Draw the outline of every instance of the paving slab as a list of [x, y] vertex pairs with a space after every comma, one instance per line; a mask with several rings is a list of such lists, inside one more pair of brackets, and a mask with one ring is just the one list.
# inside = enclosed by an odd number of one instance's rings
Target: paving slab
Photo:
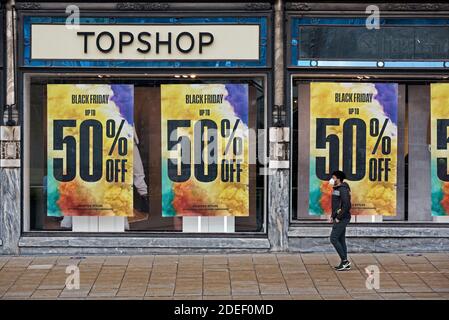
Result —
[[[76, 256], [0, 256], [0, 299], [188, 299], [221, 300], [240, 299], [251, 300], [272, 299], [293, 300], [326, 299], [353, 300], [404, 299], [449, 299], [449, 255], [445, 253], [426, 253], [409, 255], [405, 254], [361, 253], [349, 255], [354, 267], [350, 271], [336, 272], [332, 266], [338, 262], [338, 256], [334, 254], [308, 253], [302, 254], [294, 253], [239, 254], [213, 254], [106, 256], [102, 255]], [[371, 289], [366, 287], [367, 275], [364, 268], [372, 264], [379, 268], [379, 288]], [[69, 289], [66, 285], [67, 277], [71, 276], [69, 266], [79, 267], [80, 285], [79, 289]]]

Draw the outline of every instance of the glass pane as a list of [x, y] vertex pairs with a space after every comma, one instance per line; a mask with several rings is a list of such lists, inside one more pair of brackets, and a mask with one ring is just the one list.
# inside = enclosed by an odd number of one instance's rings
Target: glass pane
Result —
[[449, 27], [415, 26], [392, 27], [384, 26], [378, 30], [370, 30], [363, 26], [299, 26], [299, 59], [335, 60], [446, 60], [449, 56], [448, 50], [449, 42], [447, 35], [449, 31]]
[[[117, 78], [112, 77], [102, 78], [74, 77], [60, 78], [48, 76], [35, 76], [29, 80], [29, 107], [25, 115], [29, 120], [29, 136], [32, 141], [29, 148], [29, 200], [29, 222], [29, 230], [72, 230], [72, 222], [70, 217], [58, 217], [48, 216], [47, 199], [48, 194], [47, 185], [47, 127], [48, 115], [47, 108], [48, 84], [105, 84], [109, 85], [128, 84], [133, 86], [134, 93], [133, 106], [135, 137], [134, 151], [133, 217], [127, 218], [126, 231], [182, 232], [183, 228], [183, 216], [163, 216], [162, 201], [163, 184], [162, 161], [162, 107], [161, 86], [173, 84], [198, 85], [241, 85], [247, 88], [248, 111], [247, 128], [255, 132], [265, 127], [265, 86], [263, 78], [209, 78], [200, 76], [181, 78], [163, 78], [155, 79], [123, 77]], [[264, 189], [265, 179], [262, 161], [248, 164], [248, 213], [235, 217], [235, 232], [264, 232]], [[248, 143], [248, 152], [259, 155], [255, 149], [260, 146], [256, 143]], [[230, 193], [227, 203], [231, 203], [239, 195]]]
[[[327, 215], [331, 213], [331, 198], [332, 188], [327, 182], [334, 170], [343, 170], [347, 176], [346, 180], [352, 190], [352, 212], [359, 220], [370, 219], [374, 215], [383, 217], [385, 221], [402, 219], [403, 211], [404, 174], [403, 169], [404, 155], [403, 148], [405, 100], [402, 93], [403, 88], [394, 83], [385, 83], [379, 82], [362, 84], [352, 79], [341, 81], [296, 81], [293, 93], [294, 145], [293, 150], [295, 159], [293, 165], [297, 172], [293, 174], [293, 190], [296, 219], [307, 220], [325, 220]], [[380, 101], [384, 90], [392, 90], [391, 101]], [[375, 190], [384, 189], [381, 193]]]
[[[357, 219], [353, 222], [392, 222], [400, 220], [414, 222], [448, 222], [449, 214], [446, 181], [448, 175], [447, 160], [447, 144], [449, 132], [444, 125], [449, 117], [446, 106], [449, 102], [447, 95], [449, 84], [443, 81], [436, 83], [429, 81], [399, 81], [393, 80], [376, 81], [375, 83], [398, 83], [397, 144], [396, 216], [384, 216], [379, 220], [365, 221]], [[292, 175], [293, 199], [293, 219], [302, 220], [316, 220], [325, 217], [309, 216], [309, 201], [314, 197], [310, 194], [309, 187], [310, 163], [309, 156], [311, 139], [310, 134], [310, 86], [315, 81], [305, 81], [295, 80], [293, 91], [293, 124], [294, 128], [293, 147], [293, 168], [297, 168]], [[360, 79], [349, 78], [341, 80], [327, 80], [329, 84], [339, 82], [361, 83]]]

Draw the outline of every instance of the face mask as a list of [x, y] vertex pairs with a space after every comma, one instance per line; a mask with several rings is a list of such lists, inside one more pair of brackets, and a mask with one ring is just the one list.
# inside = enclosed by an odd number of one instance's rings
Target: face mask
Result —
[[329, 181], [330, 186], [331, 185], [334, 185], [335, 183], [335, 181], [332, 177]]

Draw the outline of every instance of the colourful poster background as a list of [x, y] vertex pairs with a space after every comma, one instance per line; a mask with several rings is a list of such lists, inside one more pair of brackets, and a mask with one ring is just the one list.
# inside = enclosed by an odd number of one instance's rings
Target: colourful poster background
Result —
[[47, 86], [47, 154], [47, 211], [49, 216], [133, 216], [133, 120], [134, 94], [132, 85], [97, 85], [53, 84]]
[[448, 152], [448, 145], [449, 107], [449, 84], [445, 83], [431, 84], [431, 197], [432, 201], [431, 208], [432, 216], [444, 216], [449, 215], [449, 179], [447, 166]]
[[309, 215], [322, 215], [331, 213], [331, 187], [328, 182], [331, 172], [335, 170], [343, 170], [347, 176], [347, 181], [351, 188], [352, 208], [351, 213], [355, 215], [377, 215], [396, 216], [397, 124], [398, 85], [390, 83], [328, 83], [311, 83], [310, 118], [310, 186]]
[[[161, 86], [162, 182], [162, 213], [163, 217], [182, 216], [249, 216], [248, 168], [248, 88], [246, 84], [171, 84]], [[201, 134], [202, 123], [208, 128]], [[213, 126], [215, 126], [216, 139], [209, 138], [214, 135]], [[216, 159], [209, 159], [208, 154], [215, 155]], [[184, 146], [181, 140], [188, 141]], [[186, 156], [182, 163], [182, 155]], [[202, 146], [201, 139], [205, 142]]]

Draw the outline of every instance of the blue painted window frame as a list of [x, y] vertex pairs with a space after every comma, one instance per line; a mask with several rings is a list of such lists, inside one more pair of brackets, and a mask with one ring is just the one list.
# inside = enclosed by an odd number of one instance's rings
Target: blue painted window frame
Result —
[[[449, 70], [449, 60], [393, 60], [389, 59], [379, 60], [321, 60], [299, 59], [299, 49], [298, 45], [300, 40], [300, 26], [324, 25], [347, 26], [358, 26], [365, 25], [366, 21], [366, 17], [342, 17], [338, 18], [332, 17], [293, 17], [290, 21], [290, 37], [289, 41], [290, 51], [290, 57], [289, 66], [296, 68], [354, 68], [401, 69], [405, 68], [412, 69], [417, 69], [421, 68], [430, 69], [442, 69]], [[449, 26], [449, 18], [380, 18], [380, 26], [445, 26]]]
[[64, 24], [66, 20], [66, 16], [24, 16], [23, 23], [23, 57], [22, 66], [29, 67], [67, 67], [88, 68], [95, 67], [142, 68], [189, 68], [193, 67], [198, 68], [255, 68], [268, 67], [268, 17], [264, 16], [250, 17], [251, 16], [231, 17], [227, 16], [223, 17], [80, 17], [80, 24], [134, 24], [138, 25], [149, 24], [165, 24], [169, 25], [196, 24], [210, 24], [235, 25], [256, 24], [260, 26], [259, 53], [259, 60], [147, 60], [53, 60], [31, 59], [31, 42], [32, 40], [31, 29], [32, 24]]

